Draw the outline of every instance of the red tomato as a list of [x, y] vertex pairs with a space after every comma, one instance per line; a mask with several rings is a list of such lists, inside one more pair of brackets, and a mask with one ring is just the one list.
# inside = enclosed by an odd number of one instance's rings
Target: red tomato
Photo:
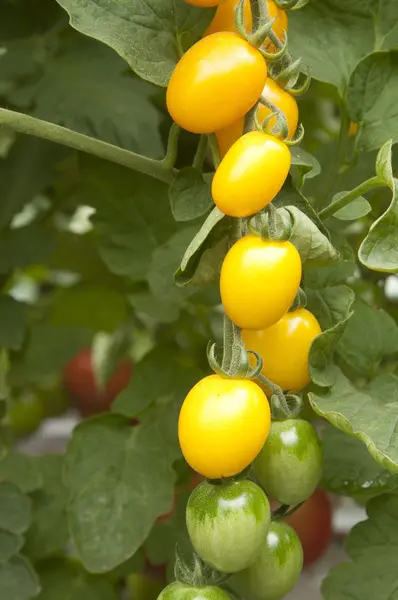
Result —
[[300, 539], [303, 547], [304, 557], [304, 565], [307, 566], [313, 564], [322, 556], [329, 546], [332, 538], [332, 507], [331, 502], [327, 494], [322, 489], [317, 489], [303, 505], [290, 517], [286, 521], [296, 532]]
[[123, 360], [116, 369], [107, 384], [105, 391], [101, 393], [97, 388], [94, 377], [92, 363], [92, 353], [90, 348], [83, 349], [69, 361], [64, 369], [63, 377], [65, 388], [69, 391], [73, 398], [75, 404], [81, 414], [85, 417], [104, 412], [108, 410], [111, 404], [116, 397], [129, 383], [132, 373], [132, 363], [128, 360]]

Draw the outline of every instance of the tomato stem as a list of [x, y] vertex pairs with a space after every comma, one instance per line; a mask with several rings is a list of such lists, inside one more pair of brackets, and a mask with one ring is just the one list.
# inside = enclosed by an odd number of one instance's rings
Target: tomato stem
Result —
[[215, 168], [216, 170], [220, 163], [221, 162], [220, 153], [217, 140], [215, 134], [209, 134], [208, 137], [208, 144], [211, 154], [213, 162]]
[[291, 312], [293, 312], [300, 309], [301, 308], [305, 308], [307, 304], [307, 297], [305, 291], [300, 287], [292, 304], [289, 310]]
[[262, 104], [270, 109], [276, 116], [277, 122], [275, 130], [275, 126], [270, 129], [268, 133], [284, 140], [288, 137], [288, 125], [286, 116], [284, 112], [277, 106], [272, 102], [263, 94], [262, 94], [260, 98]]
[[373, 189], [380, 187], [386, 186], [387, 184], [377, 176], [373, 176], [375, 177], [369, 179], [362, 183], [342, 197], [336, 200], [323, 209], [318, 213], [322, 219], [326, 219], [332, 216], [337, 212], [349, 204], [357, 198], [367, 192]]
[[206, 135], [201, 135], [199, 141], [196, 152], [194, 158], [192, 166], [200, 171], [203, 171], [203, 166], [206, 156], [208, 145], [208, 139]]
[[176, 123], [173, 123], [170, 129], [169, 133], [166, 153], [164, 157], [160, 162], [165, 168], [172, 169], [174, 166], [177, 158], [178, 150], [178, 142], [181, 129]]

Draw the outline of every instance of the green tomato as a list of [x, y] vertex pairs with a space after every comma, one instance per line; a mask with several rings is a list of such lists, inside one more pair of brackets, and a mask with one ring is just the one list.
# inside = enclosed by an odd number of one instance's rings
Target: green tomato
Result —
[[320, 442], [314, 427], [306, 421], [299, 419], [290, 419], [283, 421], [276, 421], [272, 422], [269, 435], [260, 453], [254, 462], [254, 469], [255, 477], [268, 495], [282, 504], [290, 505], [302, 502], [312, 494], [318, 485], [322, 474], [322, 451]]
[[294, 587], [298, 580], [303, 567], [303, 552], [299, 538], [290, 526], [282, 522], [274, 521], [271, 525], [257, 560], [248, 568], [237, 574], [233, 575], [229, 581], [232, 589], [248, 600], [278, 600], [284, 597]]
[[18, 437], [25, 437], [37, 430], [45, 416], [45, 412], [43, 403], [40, 397], [35, 394], [26, 394], [16, 400], [12, 400], [7, 413], [7, 421], [14, 435]]
[[231, 573], [239, 571], [252, 564], [258, 555], [263, 541], [270, 524], [270, 508], [268, 500], [263, 491], [254, 482], [244, 480], [224, 484], [213, 485], [205, 481], [198, 486], [192, 493], [187, 504], [186, 519], [188, 532], [193, 546], [201, 558], [207, 563], [220, 571]]
[[158, 600], [230, 600], [230, 598], [226, 592], [217, 586], [191, 586], [178, 581], [175, 581], [167, 586], [158, 596]]

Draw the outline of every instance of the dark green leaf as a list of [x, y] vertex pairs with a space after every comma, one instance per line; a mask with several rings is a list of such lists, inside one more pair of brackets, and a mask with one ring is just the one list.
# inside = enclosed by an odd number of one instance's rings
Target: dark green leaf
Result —
[[309, 396], [311, 405], [315, 412], [326, 419], [337, 428], [355, 437], [364, 443], [372, 456], [383, 468], [398, 473], [398, 444], [396, 423], [398, 419], [398, 378], [391, 374], [383, 374], [372, 380], [366, 388], [362, 389], [356, 388], [335, 366], [333, 388], [317, 393], [310, 393]]
[[11, 558], [8, 562], [0, 566], [0, 597], [5, 600], [30, 600], [38, 595], [40, 588], [39, 581], [35, 572], [30, 563], [23, 556], [16, 556]]
[[39, 264], [48, 258], [53, 248], [53, 238], [50, 231], [43, 227], [39, 227], [36, 225], [29, 226], [16, 229], [8, 229], [3, 232], [0, 242], [0, 273], [5, 274], [9, 273], [18, 268], [24, 268], [33, 264]]
[[80, 32], [97, 39], [112, 47], [130, 66], [140, 77], [161, 86], [166, 86], [172, 71], [183, 52], [199, 38], [211, 20], [214, 10], [193, 7], [186, 3], [175, 3], [171, 0], [151, 0], [147, 2], [139, 0], [121, 4], [119, 0], [56, 0], [69, 13], [71, 25]]
[[78, 564], [59, 559], [53, 559], [41, 563], [39, 567], [39, 573], [42, 590], [37, 600], [53, 600], [57, 599], [78, 600], [117, 600], [117, 596], [112, 583], [109, 579], [102, 576], [95, 576], [87, 574]]
[[178, 455], [175, 439], [173, 444], [166, 440], [162, 424], [157, 422], [132, 428], [126, 419], [113, 415], [87, 421], [76, 427], [65, 458], [64, 481], [71, 494], [71, 502], [69, 510], [69, 526], [74, 543], [85, 566], [90, 572], [103, 572], [111, 570], [132, 556], [145, 540], [156, 518], [167, 511], [172, 501], [175, 477], [172, 464]]
[[273, 202], [276, 207], [283, 207], [291, 205], [296, 207], [310, 219], [311, 219], [323, 234], [328, 237], [329, 233], [313, 207], [310, 203], [308, 199], [304, 196], [302, 192], [294, 187], [289, 179], [285, 183], [282, 189]]
[[29, 493], [39, 489], [43, 485], [43, 481], [37, 457], [11, 451], [8, 451], [2, 458], [0, 461], [0, 480], [5, 480], [16, 485], [25, 493]]
[[364, 445], [357, 439], [338, 430], [331, 426], [327, 426], [322, 434], [323, 450], [323, 475], [322, 486], [332, 493], [357, 497], [361, 499], [367, 499], [371, 497], [392, 491], [398, 487], [398, 476], [382, 468], [371, 456]]
[[19, 535], [25, 532], [29, 526], [31, 521], [31, 504], [29, 498], [21, 492], [19, 488], [12, 483], [11, 482], [0, 482], [0, 528], [11, 533]]
[[128, 299], [130, 303], [137, 312], [147, 316], [159, 323], [171, 323], [177, 320], [180, 313], [179, 306], [171, 302], [167, 303], [155, 295], [148, 292], [129, 294]]
[[351, 560], [332, 569], [322, 585], [322, 595], [325, 600], [372, 600], [377, 599], [382, 600], [395, 599], [398, 584], [396, 548], [398, 543], [397, 537], [398, 523], [398, 495], [385, 495], [374, 499], [367, 505], [368, 519], [356, 525], [347, 538], [346, 549]]
[[169, 189], [169, 197], [171, 205], [171, 210], [176, 221], [187, 221], [195, 219], [207, 213], [214, 205], [211, 194], [211, 178], [208, 177], [204, 178], [202, 174], [196, 169], [192, 167], [187, 167], [180, 170], [175, 177]]
[[398, 326], [392, 317], [382, 309], [373, 308], [361, 300], [357, 299], [353, 307], [354, 313], [347, 326], [339, 343], [338, 351], [345, 360], [360, 373], [368, 377], [376, 373], [381, 361], [385, 357], [390, 357], [398, 352]]
[[27, 309], [25, 305], [15, 300], [9, 296], [0, 296], [0, 346], [13, 350], [19, 350], [23, 344], [27, 330]]
[[16, 555], [21, 549], [23, 547], [24, 541], [22, 537], [0, 529], [0, 569], [3, 564], [7, 562], [10, 558]]

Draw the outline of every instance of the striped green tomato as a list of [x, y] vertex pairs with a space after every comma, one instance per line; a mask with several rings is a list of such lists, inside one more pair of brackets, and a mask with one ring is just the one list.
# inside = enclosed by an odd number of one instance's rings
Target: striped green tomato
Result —
[[162, 590], [157, 600], [231, 600], [227, 593], [219, 587], [207, 585], [205, 586], [193, 586], [177, 581], [175, 581]]
[[272, 421], [269, 435], [261, 451], [253, 463], [255, 476], [261, 486], [269, 496], [283, 504], [290, 505], [305, 501], [314, 491], [318, 485], [322, 474], [322, 450], [318, 436], [313, 426], [305, 420], [299, 419], [288, 419], [284, 421]]
[[264, 493], [255, 483], [245, 480], [241, 480], [224, 484], [214, 485], [204, 481], [192, 493], [188, 502], [186, 514], [187, 527], [193, 547], [202, 559], [207, 563], [220, 571], [231, 573], [239, 571], [247, 567], [256, 559], [270, 524], [270, 508], [268, 500]]
[[290, 526], [283, 522], [273, 521], [271, 525], [259, 555], [255, 562], [248, 568], [237, 574], [233, 575], [229, 581], [231, 588], [247, 600], [278, 600], [284, 597], [295, 585], [299, 578], [303, 564], [303, 552], [299, 538]]

